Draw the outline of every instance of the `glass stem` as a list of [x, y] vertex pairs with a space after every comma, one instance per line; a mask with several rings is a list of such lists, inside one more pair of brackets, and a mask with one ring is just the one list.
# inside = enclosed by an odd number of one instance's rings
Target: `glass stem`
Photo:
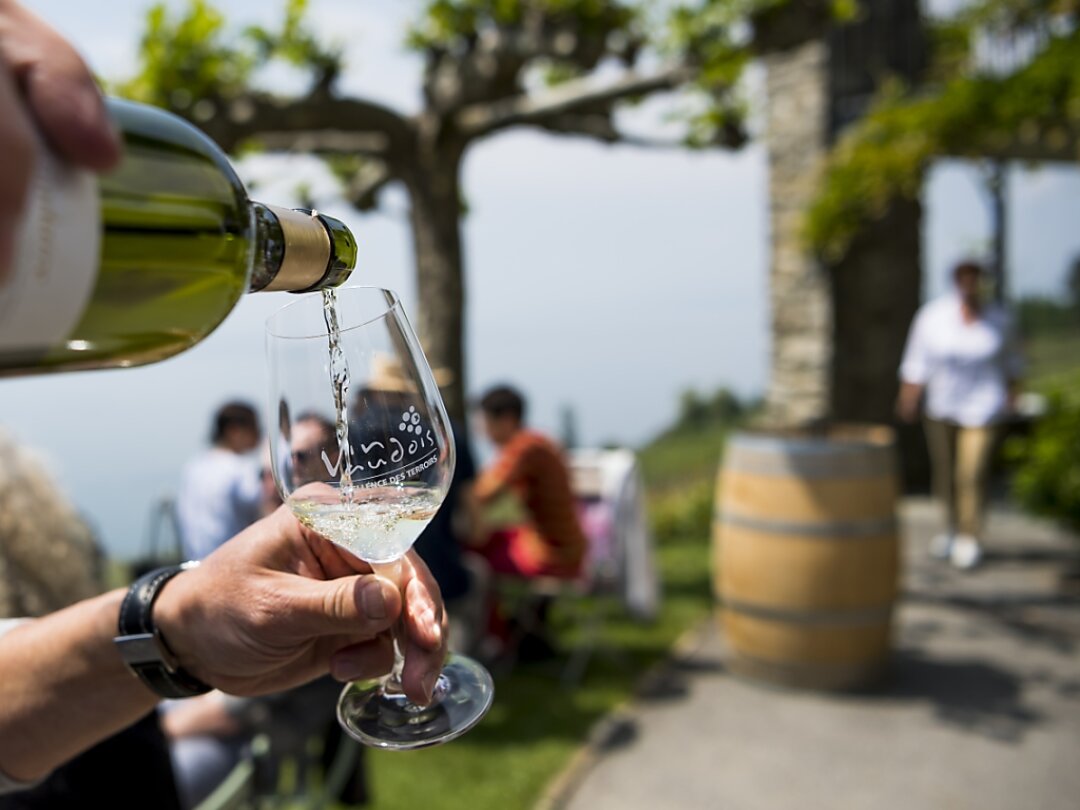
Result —
[[407, 637], [407, 633], [405, 625], [404, 606], [405, 594], [401, 587], [402, 573], [402, 561], [398, 559], [389, 563], [373, 563], [372, 568], [375, 574], [395, 584], [400, 590], [402, 602], [402, 612], [398, 619], [392, 624], [391, 633], [393, 642], [394, 662], [393, 667], [383, 686], [384, 692], [388, 694], [404, 694], [402, 679], [404, 664], [404, 649]]

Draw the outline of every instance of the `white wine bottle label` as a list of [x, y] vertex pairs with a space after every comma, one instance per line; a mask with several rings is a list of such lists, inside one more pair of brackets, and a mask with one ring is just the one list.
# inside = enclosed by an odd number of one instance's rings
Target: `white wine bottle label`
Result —
[[38, 153], [31, 189], [17, 233], [13, 265], [6, 279], [0, 281], [0, 351], [44, 351], [64, 341], [83, 315], [94, 289], [99, 268], [101, 240], [100, 206], [97, 179], [92, 173], [67, 167], [42, 147]]

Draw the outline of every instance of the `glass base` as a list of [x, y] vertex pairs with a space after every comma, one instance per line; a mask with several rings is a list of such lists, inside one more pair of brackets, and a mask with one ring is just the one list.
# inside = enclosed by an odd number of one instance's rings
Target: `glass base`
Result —
[[493, 680], [485, 668], [468, 657], [454, 654], [449, 656], [434, 689], [431, 703], [424, 707], [412, 702], [402, 693], [384, 693], [382, 680], [351, 682], [344, 687], [338, 702], [337, 714], [342, 727], [354, 738], [365, 745], [390, 750], [408, 750], [438, 745], [459, 737], [478, 723], [490, 708], [494, 694]]

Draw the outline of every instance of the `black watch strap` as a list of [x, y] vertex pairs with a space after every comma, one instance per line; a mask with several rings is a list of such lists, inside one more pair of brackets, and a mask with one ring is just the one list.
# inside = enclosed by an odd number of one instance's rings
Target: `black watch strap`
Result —
[[156, 569], [144, 575], [134, 582], [120, 606], [118, 625], [118, 634], [114, 640], [127, 666], [155, 693], [165, 698], [186, 698], [206, 693], [212, 688], [181, 668], [153, 620], [153, 604], [165, 584], [192, 563]]

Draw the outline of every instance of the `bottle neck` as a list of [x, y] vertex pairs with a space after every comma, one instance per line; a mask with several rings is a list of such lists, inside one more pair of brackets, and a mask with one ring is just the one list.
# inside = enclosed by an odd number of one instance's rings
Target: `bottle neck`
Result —
[[287, 209], [254, 202], [254, 256], [249, 291], [279, 291], [306, 292], [339, 285], [349, 277], [355, 263], [355, 244], [348, 229], [338, 221], [313, 212]]

